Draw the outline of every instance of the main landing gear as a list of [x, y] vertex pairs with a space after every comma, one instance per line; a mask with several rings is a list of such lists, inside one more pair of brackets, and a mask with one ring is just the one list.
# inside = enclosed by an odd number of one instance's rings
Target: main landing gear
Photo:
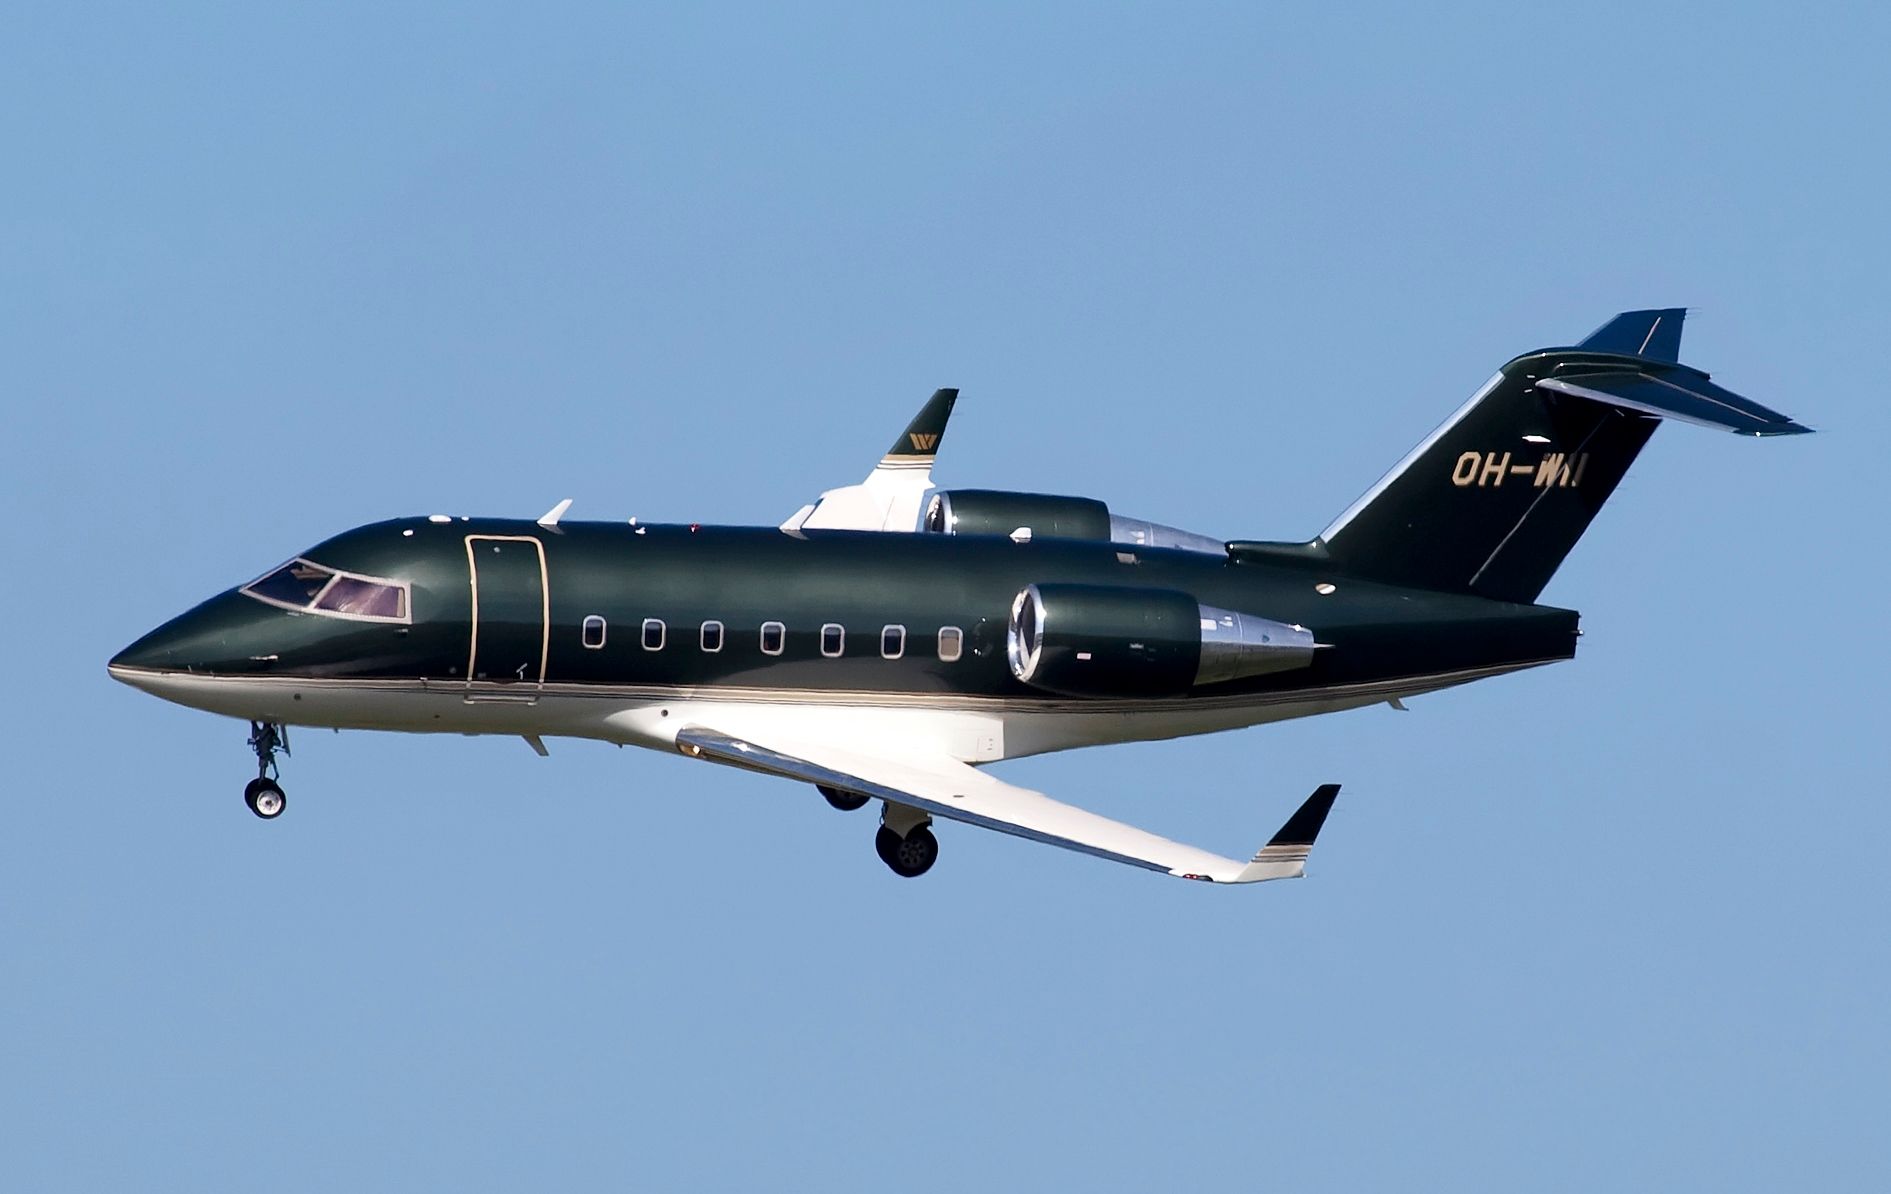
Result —
[[[930, 816], [914, 808], [888, 801], [883, 804], [882, 823], [876, 834], [875, 849], [882, 861], [898, 876], [912, 878], [926, 873], [937, 860], [939, 848], [936, 838], [930, 830]], [[817, 783], [817, 790], [832, 807], [843, 812], [857, 811], [869, 803], [869, 796]]]
[[923, 826], [911, 829], [904, 838], [883, 826], [876, 833], [875, 848], [879, 856], [894, 873], [902, 877], [916, 877], [927, 872], [937, 860], [939, 847], [936, 839], [929, 829]]
[[278, 750], [285, 756], [290, 753], [285, 726], [274, 723], [252, 721], [248, 744], [258, 759], [258, 777], [248, 783], [244, 792], [245, 803], [257, 817], [271, 820], [281, 815], [286, 807], [286, 796], [277, 782], [278, 770], [276, 759]]
[[868, 803], [870, 797], [824, 785], [816, 785], [817, 789], [830, 805], [837, 810], [845, 812], [857, 811]]
[[875, 847], [880, 859], [897, 875], [907, 878], [917, 877], [927, 872], [937, 860], [939, 849], [938, 842], [929, 828], [931, 817], [918, 809], [888, 801], [883, 805], [882, 824], [876, 834]]

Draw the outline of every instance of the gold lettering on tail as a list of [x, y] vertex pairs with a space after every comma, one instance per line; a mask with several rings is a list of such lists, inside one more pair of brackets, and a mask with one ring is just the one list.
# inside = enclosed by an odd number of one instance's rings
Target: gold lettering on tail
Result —
[[1475, 481], [1481, 460], [1480, 452], [1468, 451], [1460, 455], [1453, 469], [1451, 478], [1454, 485], [1460, 487], [1468, 487]]
[[1575, 488], [1580, 486], [1590, 454], [1585, 452], [1568, 455], [1558, 452], [1548, 453], [1534, 464], [1527, 462], [1512, 463], [1512, 453], [1466, 451], [1458, 457], [1452, 469], [1451, 480], [1455, 487], [1499, 488], [1508, 476], [1529, 477], [1534, 488]]
[[940, 438], [938, 434], [909, 433], [908, 437], [915, 452], [928, 452], [932, 451]]
[[1511, 452], [1505, 451], [1500, 458], [1494, 453], [1486, 453], [1482, 469], [1479, 474], [1477, 482], [1479, 487], [1484, 487], [1488, 484], [1501, 486], [1510, 466]]

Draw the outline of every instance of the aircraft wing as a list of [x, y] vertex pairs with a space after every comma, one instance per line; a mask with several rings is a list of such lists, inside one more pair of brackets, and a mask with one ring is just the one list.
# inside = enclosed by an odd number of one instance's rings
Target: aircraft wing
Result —
[[1246, 883], [1303, 876], [1305, 861], [1339, 790], [1338, 784], [1322, 785], [1247, 863], [1216, 855], [1054, 800], [1041, 793], [1008, 784], [963, 763], [944, 757], [892, 759], [808, 740], [781, 738], [766, 742], [736, 736], [702, 726], [688, 726], [677, 734], [678, 749], [687, 755], [799, 781], [823, 785], [919, 809], [935, 817], [966, 823], [1059, 847], [1184, 878], [1225, 883]]
[[780, 526], [789, 533], [810, 529], [910, 532], [917, 530], [922, 499], [931, 486], [930, 471], [958, 394], [958, 389], [938, 389], [887, 451], [880, 462], [862, 483], [826, 491], [817, 502], [803, 507]]

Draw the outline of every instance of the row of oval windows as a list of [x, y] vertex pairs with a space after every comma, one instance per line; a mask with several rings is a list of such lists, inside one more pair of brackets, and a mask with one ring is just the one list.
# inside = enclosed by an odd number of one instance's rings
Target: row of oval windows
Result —
[[[887, 659], [900, 659], [905, 653], [907, 632], [903, 625], [888, 624], [880, 631], [880, 655]], [[773, 656], [782, 655], [786, 644], [786, 626], [778, 621], [768, 621], [759, 628], [759, 645], [762, 653]], [[936, 651], [940, 661], [957, 661], [962, 654], [963, 634], [959, 627], [948, 626], [938, 629]], [[596, 650], [604, 647], [607, 634], [606, 620], [600, 615], [588, 615], [582, 622], [581, 638], [584, 648]], [[846, 631], [840, 624], [827, 623], [820, 628], [820, 649], [823, 656], [838, 657], [843, 653]], [[641, 645], [647, 651], [661, 651], [667, 642], [667, 626], [662, 619], [648, 618], [642, 622]], [[714, 620], [702, 622], [699, 631], [699, 642], [702, 652], [711, 653], [721, 652], [726, 638], [724, 623]]]

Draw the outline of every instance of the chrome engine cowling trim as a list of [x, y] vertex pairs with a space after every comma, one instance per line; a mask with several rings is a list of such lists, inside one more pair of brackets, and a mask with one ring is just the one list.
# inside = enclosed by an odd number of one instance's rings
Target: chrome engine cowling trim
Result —
[[1204, 605], [1200, 606], [1202, 646], [1195, 684], [1204, 685], [1310, 666], [1316, 646], [1315, 635], [1306, 627]]

